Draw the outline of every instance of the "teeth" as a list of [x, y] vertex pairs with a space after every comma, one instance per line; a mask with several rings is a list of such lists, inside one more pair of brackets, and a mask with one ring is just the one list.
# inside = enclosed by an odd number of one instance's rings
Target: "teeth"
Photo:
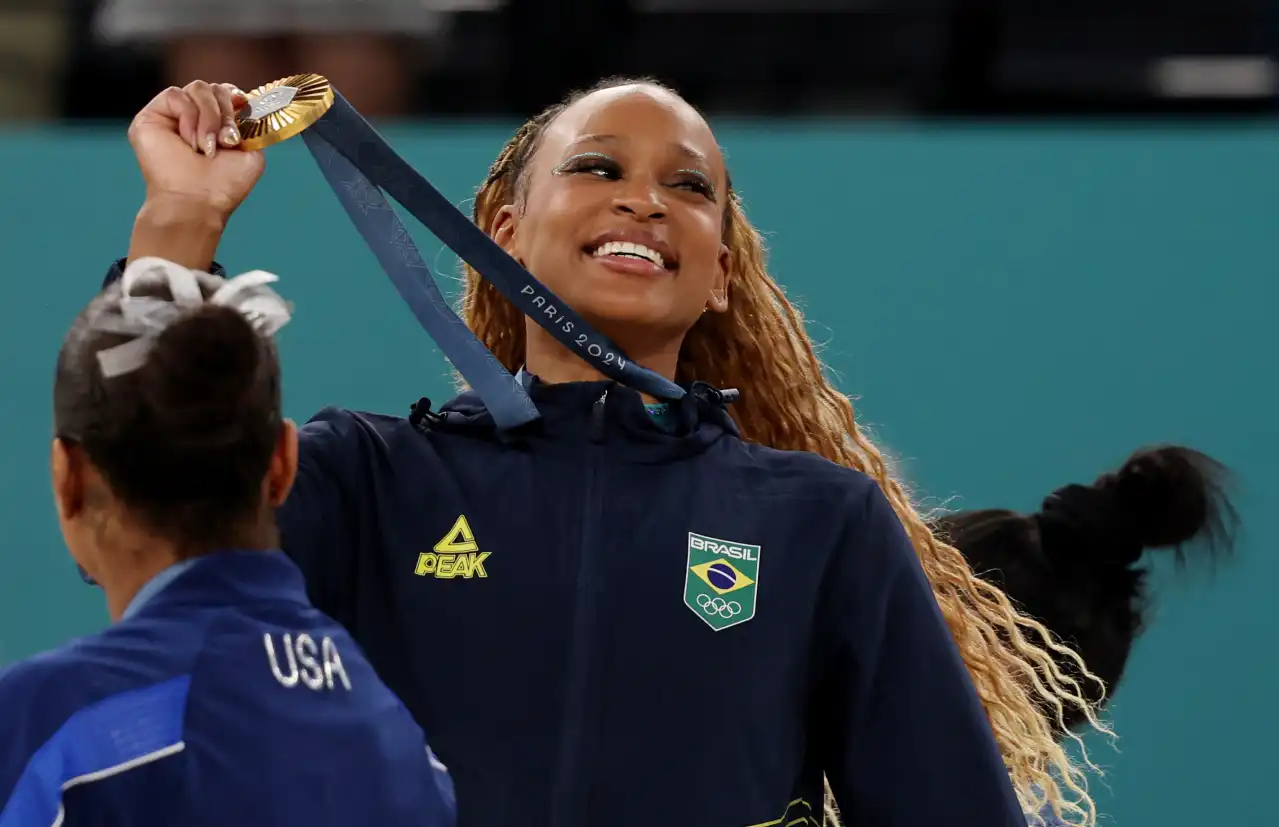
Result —
[[595, 251], [594, 256], [599, 257], [613, 255], [619, 255], [639, 258], [649, 261], [659, 267], [664, 268], [664, 259], [658, 252], [641, 244], [612, 241], [602, 245]]

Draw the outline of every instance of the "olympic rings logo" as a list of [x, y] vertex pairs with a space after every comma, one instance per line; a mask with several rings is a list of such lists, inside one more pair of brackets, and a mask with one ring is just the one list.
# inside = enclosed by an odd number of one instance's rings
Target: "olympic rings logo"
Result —
[[717, 615], [725, 619], [729, 619], [741, 613], [742, 609], [741, 605], [735, 601], [726, 601], [721, 597], [712, 598], [706, 594], [699, 594], [697, 598], [697, 604], [707, 615]]

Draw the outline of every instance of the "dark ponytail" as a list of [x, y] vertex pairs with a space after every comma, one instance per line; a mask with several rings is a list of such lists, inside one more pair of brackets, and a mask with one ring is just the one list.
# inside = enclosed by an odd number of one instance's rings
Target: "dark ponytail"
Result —
[[[261, 521], [261, 489], [282, 425], [278, 358], [271, 338], [259, 332], [237, 308], [214, 304], [198, 304], [186, 310], [159, 333], [140, 367], [122, 375], [105, 377], [97, 355], [134, 339], [113, 331], [101, 320], [121, 314], [122, 289], [119, 282], [110, 286], [79, 315], [64, 342], [57, 364], [54, 394], [55, 431], [59, 437], [80, 446], [116, 496], [144, 525], [192, 553], [240, 544], [248, 526]], [[131, 296], [173, 300], [169, 285], [161, 278], [142, 279], [131, 288]], [[196, 273], [199, 290], [206, 300], [227, 282], [218, 277]]]
[[[938, 527], [965, 556], [976, 574], [1003, 588], [1009, 597], [1080, 654], [1088, 667], [1112, 691], [1122, 677], [1134, 639], [1142, 631], [1149, 609], [1142, 556], [1150, 549], [1169, 549], [1183, 564], [1194, 550], [1208, 563], [1232, 551], [1238, 523], [1237, 513], [1226, 494], [1227, 468], [1206, 454], [1184, 447], [1166, 446], [1138, 450], [1117, 471], [1100, 476], [1092, 485], [1067, 485], [1047, 496], [1036, 514], [1024, 515], [1005, 510], [964, 511], [941, 518]], [[1102, 692], [1094, 683], [1081, 682], [1091, 702], [1099, 702]], [[1067, 710], [1068, 727], [1084, 721]], [[1058, 665], [1073, 674], [1073, 665], [1064, 661]]]
[[1125, 567], [1136, 563], [1147, 549], [1168, 548], [1183, 556], [1184, 545], [1196, 540], [1209, 555], [1230, 550], [1236, 514], [1222, 488], [1228, 472], [1220, 463], [1203, 453], [1179, 446], [1139, 450], [1116, 472], [1101, 476], [1092, 486], [1068, 485], [1045, 499], [1038, 517], [1046, 548], [1055, 555], [1083, 554], [1089, 558], [1089, 565], [1102, 569], [1111, 566]]

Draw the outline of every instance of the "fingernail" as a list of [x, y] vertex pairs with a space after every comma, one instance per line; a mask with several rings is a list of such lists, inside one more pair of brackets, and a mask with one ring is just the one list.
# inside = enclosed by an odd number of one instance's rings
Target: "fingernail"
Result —
[[224, 146], [232, 147], [236, 145], [240, 142], [240, 134], [235, 126], [229, 124], [222, 129], [220, 134], [222, 142]]
[[212, 132], [205, 135], [203, 142], [203, 151], [207, 156], [212, 157], [216, 152], [216, 137]]

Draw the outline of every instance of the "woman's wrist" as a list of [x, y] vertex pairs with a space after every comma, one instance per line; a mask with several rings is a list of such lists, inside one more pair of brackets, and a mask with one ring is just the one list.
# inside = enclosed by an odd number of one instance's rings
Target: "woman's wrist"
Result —
[[228, 218], [207, 203], [195, 198], [170, 195], [155, 195], [147, 198], [136, 216], [128, 254], [129, 261], [148, 256], [163, 258], [194, 270], [207, 271], [211, 266]]

